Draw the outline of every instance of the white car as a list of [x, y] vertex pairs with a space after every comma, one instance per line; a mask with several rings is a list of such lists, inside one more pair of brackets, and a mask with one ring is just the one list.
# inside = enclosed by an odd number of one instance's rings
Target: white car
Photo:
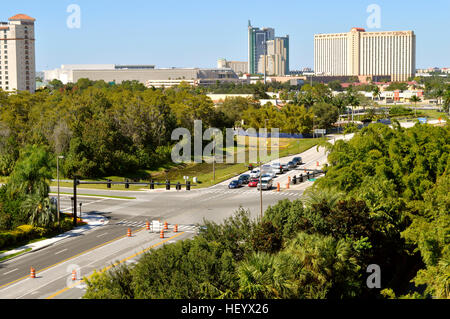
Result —
[[258, 184], [257, 188], [259, 191], [262, 187], [262, 190], [271, 190], [273, 186], [273, 180], [270, 178], [263, 178], [261, 184]]
[[250, 174], [250, 179], [255, 178], [259, 178], [260, 176], [260, 170], [258, 169], [253, 170]]
[[265, 175], [271, 176], [269, 177], [274, 178], [277, 176], [277, 170], [272, 167], [273, 166], [268, 165], [264, 165], [263, 167], [262, 165], [262, 173], [263, 177]]
[[278, 174], [282, 174], [281, 165], [281, 164], [277, 162], [278, 163], [275, 163], [271, 164], [271, 166], [277, 175]]

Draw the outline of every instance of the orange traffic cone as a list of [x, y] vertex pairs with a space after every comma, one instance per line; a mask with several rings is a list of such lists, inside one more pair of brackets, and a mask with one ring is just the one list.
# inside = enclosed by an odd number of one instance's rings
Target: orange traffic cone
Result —
[[277, 192], [280, 192], [281, 188], [280, 183], [277, 183]]
[[72, 281], [76, 281], [77, 279], [76, 270], [73, 270], [72, 273]]
[[35, 279], [36, 277], [36, 273], [34, 268], [32, 267], [31, 266], [30, 274], [30, 278]]
[[286, 189], [290, 189], [290, 183], [287, 183], [286, 188]]
[[174, 233], [177, 233], [178, 231], [178, 227], [177, 223], [174, 227]]
[[289, 185], [291, 182], [291, 177], [289, 175], [288, 180]]
[[146, 225], [146, 230], [149, 231], [150, 229], [150, 224], [147, 220]]
[[128, 237], [132, 237], [131, 229], [129, 228], [128, 227], [127, 236]]
[[163, 237], [164, 239], [164, 230], [161, 230], [160, 235], [161, 240]]
[[166, 221], [164, 224], [164, 230], [168, 230], [169, 228], [168, 229], [168, 224]]

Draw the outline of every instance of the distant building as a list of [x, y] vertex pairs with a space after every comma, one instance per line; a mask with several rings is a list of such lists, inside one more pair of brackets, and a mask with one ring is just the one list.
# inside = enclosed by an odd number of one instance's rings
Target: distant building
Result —
[[211, 69], [189, 68], [175, 68], [171, 69], [156, 69], [149, 73], [145, 82], [146, 87], [154, 87], [156, 88], [177, 86], [183, 82], [193, 86], [210, 86], [219, 83], [225, 83], [229, 82], [238, 83], [242, 82], [237, 75], [232, 69]]
[[258, 69], [260, 70], [264, 70], [264, 61], [266, 64], [266, 74], [271, 75], [280, 76], [284, 76], [289, 75], [289, 36], [284, 37], [277, 37], [273, 40], [267, 41], [267, 52], [266, 59], [263, 54], [260, 58]]
[[251, 22], [249, 20], [248, 31], [248, 73], [253, 74], [263, 73], [265, 71], [258, 69], [260, 57], [266, 55], [266, 42], [275, 39], [275, 30], [272, 28], [259, 28], [251, 26]]
[[314, 37], [314, 69], [317, 76], [357, 76], [362, 80], [379, 76], [390, 76], [392, 81], [406, 81], [416, 73], [416, 37], [413, 31], [366, 32], [363, 28], [352, 28], [350, 32], [346, 33], [324, 34], [316, 34]]
[[117, 75], [117, 80], [121, 82], [125, 80], [137, 80], [145, 84], [146, 76], [149, 70], [153, 70], [156, 66], [152, 65], [125, 65], [103, 64], [76, 64], [74, 65], [63, 65], [57, 69], [44, 71], [44, 81], [49, 82], [53, 80], [59, 80], [64, 84], [77, 82], [81, 78], [85, 77], [91, 80], [105, 80], [109, 77], [116, 78]]
[[252, 26], [249, 20], [248, 33], [248, 51], [249, 58], [248, 69], [248, 73], [253, 74], [267, 74], [279, 76], [289, 75], [289, 36], [281, 37], [275, 37], [275, 30], [272, 28], [266, 28], [260, 29]]
[[27, 91], [34, 93], [36, 89], [35, 51], [35, 31], [34, 27], [35, 19], [23, 14], [18, 14], [8, 19], [10, 22], [0, 22], [0, 88], [6, 91]]
[[225, 59], [219, 59], [217, 63], [217, 68], [229, 68], [233, 70], [236, 74], [244, 74], [248, 72], [248, 62], [238, 61], [228, 61]]

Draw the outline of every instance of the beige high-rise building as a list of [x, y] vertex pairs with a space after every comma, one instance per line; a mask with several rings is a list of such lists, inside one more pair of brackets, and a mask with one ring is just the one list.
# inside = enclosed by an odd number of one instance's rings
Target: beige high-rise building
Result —
[[289, 36], [284, 37], [277, 37], [273, 40], [266, 41], [267, 49], [267, 53], [266, 57], [263, 55], [260, 56], [258, 67], [259, 71], [264, 69], [264, 61], [266, 64], [266, 74], [270, 75], [279, 76], [284, 76], [289, 74]]
[[350, 32], [346, 33], [326, 34], [316, 34], [314, 37], [314, 66], [316, 75], [331, 76], [354, 76], [363, 77], [390, 76], [392, 81], [406, 81], [411, 77], [415, 76], [416, 68], [416, 37], [413, 31], [366, 32], [363, 28], [352, 28]]
[[35, 19], [23, 14], [18, 14], [8, 19], [10, 22], [0, 22], [0, 88], [6, 91], [27, 91], [34, 93], [36, 89], [35, 70], [35, 34], [34, 25]]

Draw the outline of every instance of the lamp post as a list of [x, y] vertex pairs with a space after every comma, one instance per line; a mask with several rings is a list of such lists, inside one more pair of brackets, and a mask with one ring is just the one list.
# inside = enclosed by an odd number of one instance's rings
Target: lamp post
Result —
[[259, 162], [260, 172], [260, 179], [259, 183], [260, 189], [260, 209], [261, 223], [263, 219], [263, 199], [262, 194], [263, 196], [262, 189], [262, 161]]
[[57, 159], [57, 189], [58, 187], [57, 193], [58, 191], [57, 200], [57, 214], [58, 224], [60, 221], [60, 191], [59, 174], [59, 159], [64, 159], [64, 156], [58, 156]]

